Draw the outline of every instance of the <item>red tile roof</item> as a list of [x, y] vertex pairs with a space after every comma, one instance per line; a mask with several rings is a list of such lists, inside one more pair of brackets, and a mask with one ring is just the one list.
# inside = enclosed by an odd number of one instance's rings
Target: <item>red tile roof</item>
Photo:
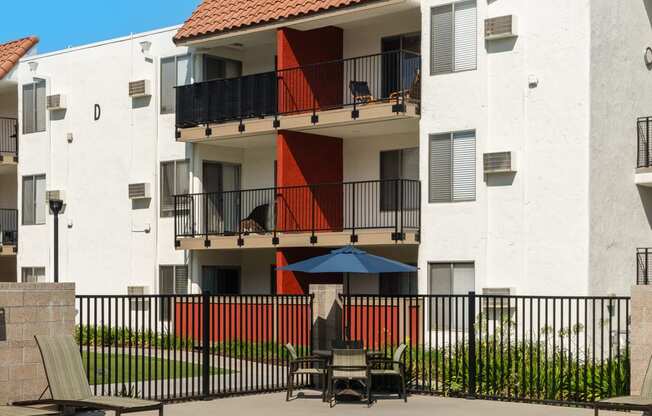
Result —
[[8, 42], [0, 45], [0, 80], [15, 66], [19, 59], [27, 53], [32, 47], [38, 43], [39, 39], [34, 36], [28, 37]]
[[206, 36], [241, 28], [268, 23], [283, 19], [300, 17], [306, 15], [369, 2], [375, 0], [203, 0], [190, 17], [178, 31], [174, 38], [175, 42], [179, 43], [197, 37]]

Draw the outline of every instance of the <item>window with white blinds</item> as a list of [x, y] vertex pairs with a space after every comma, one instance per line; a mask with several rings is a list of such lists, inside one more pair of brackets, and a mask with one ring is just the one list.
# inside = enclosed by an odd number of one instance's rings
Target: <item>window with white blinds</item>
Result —
[[429, 149], [429, 199], [430, 203], [469, 201], [475, 200], [476, 171], [476, 140], [474, 131], [459, 132], [431, 135]]
[[191, 83], [191, 54], [162, 58], [161, 63], [160, 88], [161, 86], [160, 110], [161, 114], [175, 113], [176, 99], [175, 86], [187, 85]]
[[22, 193], [22, 225], [32, 225], [45, 224], [46, 210], [46, 179], [45, 175], [37, 175], [33, 176], [23, 176]]
[[[188, 265], [161, 265], [159, 268], [159, 294], [166, 295], [184, 295], [188, 293]], [[172, 302], [167, 298], [161, 298], [160, 313], [160, 320], [170, 320], [170, 315], [168, 306]]]
[[431, 8], [431, 75], [476, 69], [477, 43], [477, 15], [476, 0], [467, 0], [435, 7]]
[[23, 134], [26, 134], [45, 131], [46, 92], [46, 81], [42, 79], [38, 79], [33, 82], [23, 85], [22, 111], [23, 111]]
[[189, 160], [182, 160], [161, 162], [160, 189], [161, 202], [160, 203], [161, 217], [169, 217], [174, 216], [174, 195], [189, 194]]

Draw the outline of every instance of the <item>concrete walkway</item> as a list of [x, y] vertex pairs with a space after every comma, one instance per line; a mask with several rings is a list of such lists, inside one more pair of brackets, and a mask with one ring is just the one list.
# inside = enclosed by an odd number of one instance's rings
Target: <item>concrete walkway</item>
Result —
[[[592, 416], [594, 412], [590, 409], [504, 402], [412, 395], [406, 403], [396, 399], [381, 399], [370, 408], [361, 403], [339, 403], [332, 408], [308, 391], [311, 398], [299, 398], [289, 402], [285, 402], [285, 393], [266, 394], [173, 404], [166, 406], [165, 416], [212, 416], [219, 415], [258, 416], [356, 416], [360, 415], [387, 416], [467, 416], [471, 415], [490, 416]], [[636, 415], [636, 413], [601, 412], [600, 415], [611, 416]]]

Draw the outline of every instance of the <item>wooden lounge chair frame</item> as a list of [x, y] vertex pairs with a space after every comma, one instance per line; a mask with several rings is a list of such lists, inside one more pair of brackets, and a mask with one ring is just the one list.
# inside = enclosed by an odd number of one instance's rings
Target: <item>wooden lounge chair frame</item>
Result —
[[650, 357], [641, 388], [641, 391], [639, 395], [635, 395], [615, 397], [603, 400], [597, 401], [593, 404], [594, 412], [595, 416], [599, 416], [599, 410], [634, 411], [641, 411], [645, 414], [652, 414], [652, 356]]
[[163, 403], [152, 401], [124, 397], [106, 396], [93, 396], [83, 366], [79, 349], [72, 336], [44, 336], [36, 335], [35, 339], [41, 355], [48, 385], [40, 397], [42, 397], [48, 389], [51, 395], [51, 399], [43, 399], [15, 402], [16, 405], [52, 404], [62, 407], [85, 408], [114, 411], [117, 415], [146, 411], [158, 410], [159, 416], [163, 416]]

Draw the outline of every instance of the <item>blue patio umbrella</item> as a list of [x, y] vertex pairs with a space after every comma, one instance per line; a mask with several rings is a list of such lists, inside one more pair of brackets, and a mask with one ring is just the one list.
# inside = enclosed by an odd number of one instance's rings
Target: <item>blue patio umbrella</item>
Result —
[[413, 272], [418, 269], [413, 266], [379, 256], [373, 255], [349, 245], [345, 247], [331, 251], [329, 254], [318, 256], [305, 260], [277, 268], [277, 270], [295, 271], [309, 273], [346, 273], [347, 278], [346, 288], [347, 295], [349, 292], [349, 273], [390, 273]]

